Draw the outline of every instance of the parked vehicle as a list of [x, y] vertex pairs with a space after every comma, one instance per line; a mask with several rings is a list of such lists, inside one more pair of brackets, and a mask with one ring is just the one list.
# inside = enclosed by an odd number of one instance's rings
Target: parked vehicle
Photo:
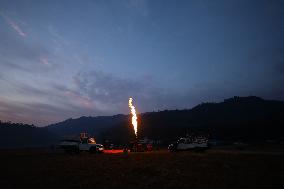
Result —
[[82, 151], [86, 151], [92, 153], [102, 153], [104, 150], [104, 148], [102, 144], [97, 144], [94, 138], [88, 137], [88, 134], [86, 133], [81, 133], [80, 135], [80, 139], [72, 139], [62, 140], [59, 145], [59, 147], [69, 153], [78, 153]]
[[168, 146], [168, 150], [172, 152], [177, 151], [195, 150], [201, 150], [201, 151], [205, 150], [209, 148], [208, 142], [208, 138], [203, 136], [199, 136], [193, 137], [194, 136], [189, 136], [185, 138], [180, 138], [177, 142], [173, 143]]
[[134, 141], [130, 142], [129, 147], [131, 152], [142, 152], [153, 151], [153, 145], [150, 143], [146, 143], [141, 140], [137, 140], [139, 141]]

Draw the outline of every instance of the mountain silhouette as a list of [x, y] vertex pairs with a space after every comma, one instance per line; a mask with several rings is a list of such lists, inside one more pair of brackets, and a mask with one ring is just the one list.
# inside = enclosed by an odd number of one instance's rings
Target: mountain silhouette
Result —
[[[187, 110], [168, 110], [156, 112], [149, 112], [138, 115], [138, 138], [147, 137], [160, 140], [169, 141], [185, 135], [189, 132], [199, 132], [209, 134], [213, 137], [222, 140], [232, 141], [239, 140], [243, 140], [249, 142], [256, 141], [263, 141], [269, 139], [278, 139], [283, 137], [284, 125], [283, 117], [284, 117], [284, 101], [266, 100], [253, 96], [247, 97], [235, 97], [227, 99], [219, 103], [202, 103], [191, 109]], [[83, 117], [76, 119], [70, 119], [60, 123], [46, 127], [51, 131], [61, 136], [66, 135], [78, 135], [79, 132], [87, 132], [99, 139], [110, 139], [119, 142], [124, 143], [134, 138], [134, 133], [131, 124], [131, 119], [130, 115], [118, 115], [114, 116], [94, 117]]]
[[49, 146], [57, 142], [58, 138], [53, 133], [49, 132], [46, 128], [42, 128], [36, 127], [33, 125], [24, 124], [20, 123], [2, 122], [0, 120], [0, 148], [8, 148], [39, 147]]
[[126, 115], [118, 114], [120, 115], [109, 116], [87, 117], [84, 116], [76, 119], [72, 119], [72, 118], [65, 120], [65, 121], [50, 125], [46, 127], [45, 128], [56, 135], [62, 138], [67, 137], [74, 137], [78, 136], [81, 132], [86, 132], [90, 134], [91, 136], [95, 136], [97, 139], [101, 139], [102, 133], [111, 128], [115, 127], [120, 124], [123, 123], [127, 122], [128, 116]]
[[[247, 97], [236, 97], [230, 98], [218, 103], [202, 103], [190, 109], [180, 110], [167, 110], [156, 112], [151, 112], [143, 113], [138, 115], [138, 138], [142, 138], [147, 137], [151, 139], [160, 140], [166, 143], [192, 132], [197, 133], [207, 134], [214, 139], [232, 142], [240, 140], [246, 142], [263, 142], [267, 140], [283, 140], [284, 126], [284, 101], [268, 100], [253, 96]], [[130, 115], [120, 115], [110, 116], [86, 117], [85, 116], [75, 119], [68, 119], [64, 121], [41, 128], [36, 127], [29, 125], [6, 123], [1, 123], [0, 132], [0, 147], [37, 146], [54, 144], [60, 139], [67, 137], [74, 137], [78, 136], [80, 132], [87, 132], [92, 136], [96, 137], [97, 141], [101, 142], [106, 139], [111, 140], [116, 143], [124, 144], [135, 138]]]

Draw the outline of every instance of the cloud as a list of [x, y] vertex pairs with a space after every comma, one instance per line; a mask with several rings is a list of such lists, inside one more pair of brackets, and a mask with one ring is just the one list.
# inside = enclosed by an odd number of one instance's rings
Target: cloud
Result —
[[[34, 75], [37, 74], [41, 74], [41, 75], [57, 69], [60, 66], [56, 64], [49, 61], [49, 60], [45, 58], [41, 58], [37, 61], [33, 61], [21, 62], [17, 60], [6, 60], [5, 58], [1, 60], [0, 69], [0, 74], [5, 75], [9, 75], [12, 73], [17, 73], [19, 74], [26, 73]], [[10, 78], [13, 80], [17, 78], [17, 77], [13, 78]]]
[[90, 109], [94, 109], [95, 106], [93, 101], [88, 97], [84, 97], [79, 94], [75, 92], [70, 90], [66, 90], [64, 93], [65, 96], [70, 100], [80, 107]]
[[17, 81], [14, 82], [8, 79], [1, 78], [4, 82], [8, 82], [7, 85], [13, 87], [11, 98], [3, 93], [0, 96], [0, 119], [5, 120], [18, 121], [28, 123], [32, 123], [36, 125], [41, 126], [67, 119], [71, 117], [107, 115], [111, 115], [120, 113], [129, 114], [128, 101], [128, 97], [133, 97], [136, 108], [139, 113], [169, 109], [181, 109], [190, 108], [202, 102], [215, 101], [221, 101], [225, 98], [236, 95], [242, 96], [247, 95], [245, 90], [242, 94], [235, 91], [225, 90], [221, 90], [215, 86], [208, 87], [208, 83], [196, 85], [192, 91], [186, 90], [183, 92], [159, 87], [152, 76], [144, 77], [133, 79], [129, 77], [119, 77], [115, 75], [101, 71], [91, 71], [87, 72], [78, 72], [73, 78], [74, 85], [72, 88], [58, 83], [40, 83], [40, 85], [32, 85]]
[[197, 101], [201, 102], [201, 98], [197, 95], [193, 93], [188, 92], [182, 93], [178, 92], [168, 89], [160, 87], [158, 85], [155, 81], [151, 75], [149, 80], [149, 76], [136, 79], [126, 78], [121, 78], [111, 74], [100, 71], [92, 71], [88, 72], [81, 72], [73, 77], [74, 82], [77, 88], [76, 90], [79, 91], [91, 99], [97, 104], [96, 109], [102, 110], [108, 114], [123, 113], [128, 113], [128, 107], [127, 105], [129, 96], [134, 98], [134, 102], [137, 106], [138, 111], [141, 112], [157, 110], [183, 108], [188, 108], [194, 106]]
[[35, 70], [34, 69], [30, 69], [27, 67], [22, 66], [22, 65], [17, 64], [7, 60], [2, 60], [2, 64], [0, 66], [1, 69], [5, 70], [6, 73], [8, 69], [9, 70], [15, 70], [27, 72], [31, 72]]
[[17, 32], [20, 36], [25, 37], [28, 35], [24, 32], [22, 30], [14, 21], [10, 20], [8, 20], [9, 25]]
[[[175, 89], [159, 86], [155, 79], [151, 76], [133, 79], [125, 77], [125, 78], [118, 77], [112, 74], [99, 71], [91, 71], [87, 72], [81, 72], [73, 77], [74, 82], [77, 88], [75, 90], [80, 92], [83, 96], [88, 96], [96, 105], [94, 108], [109, 115], [119, 113], [128, 113], [129, 111], [127, 104], [129, 96], [134, 98], [134, 103], [140, 113], [144, 112], [171, 109], [186, 109], [191, 108], [203, 102], [217, 102], [233, 96], [246, 96], [250, 95], [267, 96], [265, 92], [255, 90], [255, 94], [251, 92], [251, 88], [244, 85], [236, 85], [235, 83], [223, 84], [211, 82], [205, 82], [197, 83], [190, 87], [185, 85], [183, 89], [173, 90]], [[275, 90], [275, 88], [273, 89], [267, 88], [267, 93]]]
[[59, 63], [61, 60], [59, 56], [53, 54], [52, 50], [48, 48], [45, 44], [37, 42], [32, 41], [20, 40], [14, 36], [9, 32], [6, 29], [0, 30], [0, 62], [1, 60], [0, 69], [0, 74], [6, 74], [9, 72], [24, 72], [28, 73], [33, 74], [41, 73], [40, 74], [49, 72], [57, 69], [60, 67]]
[[126, 7], [133, 10], [138, 13], [142, 16], [148, 16], [149, 12], [148, 11], [148, 1], [146, 0], [127, 0], [126, 3]]
[[36, 43], [32, 41], [20, 40], [7, 31], [8, 30], [2, 29], [4, 30], [0, 30], [0, 35], [1, 33], [0, 40], [1, 38], [0, 49], [0, 55], [2, 55], [1, 59], [5, 58], [11, 60], [11, 59], [15, 60], [28, 61], [33, 61], [37, 60], [43, 55], [48, 55], [52, 53], [41, 43]]
[[127, 97], [133, 96], [142, 95], [146, 93], [150, 90], [150, 85], [137, 80], [133, 80], [124, 78], [120, 78], [100, 71], [92, 71], [86, 73], [81, 72], [77, 74], [77, 75], [73, 77], [74, 81], [78, 88], [96, 100], [102, 101], [106, 103], [115, 103], [129, 98]]
[[39, 60], [39, 61], [42, 65], [49, 66], [50, 64], [47, 58], [41, 57]]
[[[53, 60], [59, 57], [53, 54], [53, 49], [50, 49], [46, 44], [41, 42], [37, 40], [31, 36], [28, 40], [22, 40], [15, 36], [14, 32], [10, 32], [9, 27], [1, 27], [0, 32], [0, 57], [1, 63], [0, 72], [6, 70], [1, 69], [1, 67], [4, 67], [15, 70], [18, 69], [22, 71], [28, 71], [32, 69], [34, 71], [38, 71], [42, 70], [46, 71], [46, 65], [49, 65], [49, 69], [56, 67]], [[0, 15], [21, 37], [26, 37], [27, 35], [17, 23], [9, 17], [8, 17], [6, 13], [0, 12]], [[38, 63], [41, 63], [40, 67]]]
[[2, 15], [2, 16], [10, 26], [10, 27], [14, 29], [18, 34], [19, 35], [23, 37], [26, 37], [27, 35], [27, 33], [22, 30], [18, 24], [6, 15], [5, 14], [1, 12], [0, 15]]
[[127, 104], [129, 96], [134, 98], [134, 103], [136, 103], [136, 100], [140, 99], [142, 105], [142, 101], [146, 102], [152, 95], [159, 95], [158, 91], [149, 83], [144, 82], [144, 80], [136, 80], [128, 78], [122, 78], [100, 71], [91, 71], [89, 72], [81, 72], [73, 77], [75, 83], [78, 91], [80, 91], [87, 96], [92, 99], [97, 104], [96, 108], [109, 114], [124, 113], [128, 113], [128, 108]]
[[[60, 121], [72, 117], [79, 117], [85, 115], [105, 115], [108, 113], [102, 111], [98, 108], [96, 108], [96, 104], [90, 98], [83, 95], [63, 85], [52, 83], [40, 86], [34, 86], [20, 82], [14, 82], [4, 79], [4, 82], [8, 82], [7, 85], [9, 85], [11, 89], [6, 89], [0, 96], [0, 120], [9, 120], [15, 122], [22, 122], [27, 123], [34, 124], [38, 126], [43, 126], [52, 123]], [[6, 92], [11, 93], [10, 96], [6, 96]]]
[[1, 98], [0, 99], [0, 120], [10, 121], [17, 122], [22, 122], [32, 124], [36, 124], [34, 125], [41, 126], [46, 125], [50, 123], [61, 121], [63, 117], [67, 117], [73, 113], [72, 110], [63, 109], [55, 106], [44, 103], [37, 102], [27, 103], [17, 101], [13, 101]]

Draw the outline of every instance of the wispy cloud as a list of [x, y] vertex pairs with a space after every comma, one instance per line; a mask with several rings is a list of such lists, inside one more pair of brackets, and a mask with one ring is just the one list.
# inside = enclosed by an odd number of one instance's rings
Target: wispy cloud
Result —
[[24, 32], [22, 30], [14, 21], [10, 20], [8, 20], [8, 21], [10, 25], [20, 36], [25, 37], [28, 35]]
[[0, 13], [0, 14], [6, 21], [10, 26], [10, 27], [14, 29], [18, 34], [19, 35], [23, 37], [26, 37], [27, 35], [27, 33], [23, 31], [21, 27], [13, 20], [3, 13]]
[[[23, 102], [14, 100], [4, 99], [0, 97], [0, 120], [5, 121], [22, 122], [32, 124], [34, 124], [38, 126], [42, 126], [47, 125], [47, 124], [56, 122], [61, 121], [63, 117], [67, 117], [74, 114], [75, 113], [69, 110], [71, 109], [65, 109], [51, 105], [46, 103], [38, 102]], [[37, 115], [37, 119], [35, 119], [34, 115]]]
[[[60, 121], [72, 117], [79, 117], [83, 115], [106, 115], [106, 112], [102, 112], [101, 110], [98, 110], [97, 104], [91, 99], [89, 97], [71, 89], [63, 85], [58, 84], [54, 83], [46, 83], [40, 87], [35, 85], [27, 84], [20, 82], [12, 82], [4, 78], [2, 79], [0, 80], [0, 85], [1, 87], [1, 81], [7, 82], [10, 87], [6, 92], [7, 94], [12, 93], [9, 97], [5, 93], [0, 94], [0, 120], [10, 121], [17, 122], [32, 123], [38, 126], [43, 126], [52, 123]], [[35, 119], [34, 115], [37, 115]]]
[[122, 113], [127, 113], [128, 111], [127, 101], [129, 97], [133, 97], [140, 102], [139, 106], [141, 111], [153, 110], [155, 106], [161, 108], [165, 102], [161, 97], [166, 96], [165, 98], [169, 101], [168, 95], [170, 95], [171, 99], [174, 95], [170, 94], [163, 94], [165, 93], [164, 89], [159, 88], [152, 85], [153, 82], [149, 82], [149, 80], [144, 78], [137, 79], [123, 78], [118, 77], [111, 74], [100, 71], [93, 71], [89, 72], [81, 72], [74, 76], [73, 79], [78, 91], [79, 91], [90, 98], [93, 99], [97, 106], [95, 108], [100, 108], [109, 113], [109, 114]]
[[48, 66], [50, 65], [50, 64], [47, 58], [45, 58], [41, 57], [39, 60], [41, 64]]
[[148, 11], [148, 1], [146, 0], [127, 0], [126, 3], [126, 7], [130, 9], [132, 9], [136, 12], [140, 14], [142, 16], [146, 16], [144, 17], [148, 16], [149, 12]]
[[77, 104], [79, 107], [83, 108], [92, 109], [94, 108], [94, 104], [92, 100], [88, 97], [84, 97], [77, 93], [73, 91], [68, 90], [67, 89], [64, 93], [65, 96], [70, 100]]

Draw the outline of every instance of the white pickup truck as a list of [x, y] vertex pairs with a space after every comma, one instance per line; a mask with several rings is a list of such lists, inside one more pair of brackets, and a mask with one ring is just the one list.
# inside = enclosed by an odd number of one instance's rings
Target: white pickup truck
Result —
[[91, 153], [102, 153], [104, 150], [104, 148], [102, 144], [97, 144], [94, 139], [95, 138], [81, 138], [80, 140], [74, 139], [62, 140], [59, 145], [60, 148], [65, 150], [66, 152], [71, 153], [78, 153], [82, 151], [87, 151]]
[[192, 137], [180, 138], [177, 142], [173, 143], [168, 146], [168, 150], [173, 152], [174, 151], [181, 151], [190, 150], [201, 151], [205, 150], [209, 148], [208, 143], [208, 138], [200, 136], [196, 137]]

